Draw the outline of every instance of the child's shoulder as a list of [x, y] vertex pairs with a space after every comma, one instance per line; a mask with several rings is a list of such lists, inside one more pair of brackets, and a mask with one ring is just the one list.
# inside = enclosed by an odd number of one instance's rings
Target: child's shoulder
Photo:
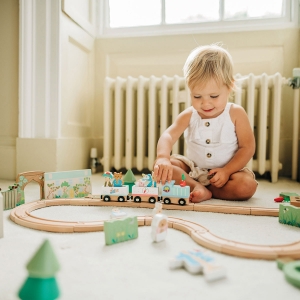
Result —
[[230, 105], [230, 114], [234, 113], [235, 114], [242, 114], [240, 113], [244, 114], [245, 113], [245, 109], [240, 105], [235, 103], [231, 103], [227, 104]]
[[230, 109], [229, 114], [230, 112], [230, 116], [233, 122], [235, 123], [236, 120], [242, 118], [243, 118], [248, 115], [247, 114], [244, 108], [240, 105], [233, 103], [231, 103]]

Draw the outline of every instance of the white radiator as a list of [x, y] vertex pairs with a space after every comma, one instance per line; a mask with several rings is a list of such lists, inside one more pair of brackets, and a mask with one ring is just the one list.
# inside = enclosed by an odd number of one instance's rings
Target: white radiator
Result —
[[[104, 171], [114, 168], [118, 171], [122, 168], [129, 169], [135, 168], [140, 171], [144, 169], [152, 170], [154, 161], [156, 157], [156, 145], [160, 135], [172, 122], [175, 117], [184, 109], [190, 105], [190, 101], [183, 77], [176, 76], [172, 77], [163, 76], [159, 77], [152, 76], [148, 78], [140, 76], [137, 78], [129, 77], [106, 78], [104, 96], [104, 112], [103, 116], [104, 126], [103, 157], [101, 161], [104, 167]], [[251, 74], [244, 76], [237, 74], [235, 77], [238, 88], [232, 101], [243, 106], [247, 112], [256, 140], [256, 153], [253, 159], [249, 162], [248, 167], [262, 175], [267, 171], [271, 172], [272, 183], [278, 180], [278, 172], [282, 167], [279, 158], [281, 95], [281, 89], [285, 79], [277, 72], [275, 75], [269, 76], [265, 74], [258, 76]], [[185, 146], [182, 137], [173, 147], [172, 153], [185, 153]]]

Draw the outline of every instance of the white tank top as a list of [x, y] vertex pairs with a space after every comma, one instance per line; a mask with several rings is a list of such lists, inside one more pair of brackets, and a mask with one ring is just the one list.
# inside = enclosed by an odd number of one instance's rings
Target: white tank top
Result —
[[227, 104], [223, 112], [218, 117], [210, 119], [202, 119], [194, 108], [193, 110], [188, 128], [185, 130], [184, 135], [187, 146], [187, 158], [193, 161], [198, 167], [211, 169], [225, 166], [229, 162], [236, 152], [238, 148], [238, 143], [234, 125], [230, 117], [229, 111], [231, 107], [232, 103], [227, 103]]

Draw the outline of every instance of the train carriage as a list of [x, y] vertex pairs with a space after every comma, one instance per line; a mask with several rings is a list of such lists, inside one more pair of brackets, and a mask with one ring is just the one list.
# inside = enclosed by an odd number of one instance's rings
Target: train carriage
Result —
[[115, 201], [123, 202], [131, 199], [131, 198], [129, 194], [129, 187], [126, 185], [124, 185], [120, 187], [113, 187], [115, 186], [110, 187], [106, 186], [105, 188], [103, 185], [101, 192], [101, 199], [102, 199], [107, 202], [112, 200]]
[[133, 186], [132, 189], [132, 197], [134, 202], [139, 202], [143, 201], [143, 202], [147, 201], [150, 203], [154, 203], [159, 200], [158, 191], [158, 187], [145, 187]]
[[170, 183], [166, 183], [162, 188], [161, 193], [161, 200], [166, 204], [175, 204], [184, 205], [189, 203], [190, 188], [189, 186], [185, 186], [175, 185], [175, 181], [173, 179]]

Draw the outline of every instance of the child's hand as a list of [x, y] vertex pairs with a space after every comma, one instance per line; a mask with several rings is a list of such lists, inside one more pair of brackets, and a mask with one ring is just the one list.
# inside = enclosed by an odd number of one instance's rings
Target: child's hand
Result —
[[165, 158], [160, 158], [156, 160], [154, 167], [154, 176], [156, 180], [157, 183], [161, 183], [165, 185], [166, 181], [170, 182], [172, 178], [173, 172], [173, 167], [169, 159]]
[[210, 183], [214, 186], [218, 188], [220, 188], [222, 187], [228, 182], [230, 174], [227, 173], [224, 168], [217, 168], [215, 169], [211, 169], [209, 173], [208, 172], [208, 176], [213, 175], [211, 179], [210, 178]]

